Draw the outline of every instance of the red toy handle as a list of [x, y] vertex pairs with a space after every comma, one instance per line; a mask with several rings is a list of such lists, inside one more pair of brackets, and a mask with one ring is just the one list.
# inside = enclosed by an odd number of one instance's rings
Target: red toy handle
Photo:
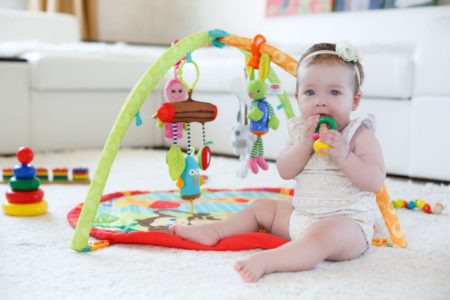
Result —
[[171, 103], [163, 103], [159, 108], [154, 116], [156, 118], [165, 123], [173, 122], [171, 121], [174, 119], [175, 113], [175, 109], [173, 104]]

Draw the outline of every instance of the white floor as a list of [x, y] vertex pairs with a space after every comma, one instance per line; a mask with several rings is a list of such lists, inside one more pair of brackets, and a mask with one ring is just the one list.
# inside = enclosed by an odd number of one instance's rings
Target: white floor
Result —
[[[73, 231], [66, 219], [67, 212], [83, 200], [87, 190], [87, 186], [42, 185], [49, 205], [49, 213], [38, 217], [24, 218], [10, 217], [0, 214], [0, 299], [211, 299], [350, 299], [450, 299], [450, 220], [448, 209], [441, 215], [429, 215], [416, 211], [399, 210], [399, 216], [409, 243], [408, 249], [373, 248], [362, 257], [353, 261], [338, 263], [321, 262], [314, 270], [303, 272], [270, 274], [254, 284], [245, 284], [232, 269], [233, 262], [259, 250], [236, 252], [217, 252], [191, 251], [139, 245], [116, 245], [90, 253], [77, 253], [69, 248]], [[125, 149], [120, 152], [115, 162], [104, 193], [127, 190], [173, 189], [174, 185], [167, 173], [163, 151]], [[273, 163], [269, 171], [240, 180], [234, 176], [238, 166], [238, 160], [214, 157], [207, 173], [210, 179], [206, 187], [255, 187], [280, 186], [289, 187], [294, 183], [279, 179]], [[422, 198], [429, 202], [441, 202], [450, 207], [450, 186], [388, 179], [387, 186], [393, 198], [401, 197], [408, 199]], [[37, 154], [32, 165], [51, 168], [65, 166], [70, 168], [81, 166], [89, 167], [93, 174], [100, 150]], [[17, 163], [14, 157], [0, 157], [0, 167], [10, 167]], [[0, 185], [1, 200], [8, 186]]]

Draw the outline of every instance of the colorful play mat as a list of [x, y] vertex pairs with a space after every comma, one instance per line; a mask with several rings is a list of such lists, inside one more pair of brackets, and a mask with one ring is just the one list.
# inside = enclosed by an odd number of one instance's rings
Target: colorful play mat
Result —
[[[191, 202], [180, 199], [179, 191], [138, 191], [120, 192], [106, 195], [102, 197], [90, 235], [105, 242], [102, 243], [112, 244], [116, 243], [145, 244], [187, 249], [208, 250], [244, 250], [258, 248], [268, 249], [277, 247], [284, 244], [286, 240], [265, 232], [259, 232], [240, 234], [223, 239], [213, 246], [206, 246], [190, 241], [185, 240], [168, 232], [169, 225], [178, 224], [190, 225], [218, 221], [242, 210], [257, 199], [269, 199], [282, 201], [291, 200], [293, 189], [273, 188], [248, 188], [239, 190], [223, 189], [208, 189], [202, 190], [201, 198]], [[67, 217], [70, 224], [75, 227], [79, 217], [83, 204], [80, 204], [68, 213]]]

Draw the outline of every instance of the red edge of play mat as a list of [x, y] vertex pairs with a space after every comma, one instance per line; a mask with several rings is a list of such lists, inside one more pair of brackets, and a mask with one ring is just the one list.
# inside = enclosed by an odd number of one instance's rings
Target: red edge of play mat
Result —
[[[216, 244], [212, 246], [207, 246], [191, 241], [183, 239], [175, 235], [168, 233], [159, 231], [141, 232], [119, 232], [108, 230], [101, 230], [93, 227], [90, 235], [96, 238], [109, 241], [111, 245], [116, 243], [137, 244], [142, 244], [194, 250], [231, 251], [249, 250], [257, 248], [268, 249], [277, 248], [288, 241], [272, 234], [260, 232], [252, 232], [231, 236], [221, 240]], [[294, 190], [285, 188], [246, 188], [242, 189], [206, 189], [202, 191], [212, 192], [235, 191], [261, 191], [287, 194], [292, 195]], [[130, 191], [126, 192], [118, 192], [105, 195], [101, 198], [101, 202], [126, 195], [135, 195], [139, 194], [150, 193], [150, 191]], [[67, 213], [67, 218], [70, 224], [75, 228], [81, 212], [82, 203]], [[174, 192], [172, 190], [163, 192]]]

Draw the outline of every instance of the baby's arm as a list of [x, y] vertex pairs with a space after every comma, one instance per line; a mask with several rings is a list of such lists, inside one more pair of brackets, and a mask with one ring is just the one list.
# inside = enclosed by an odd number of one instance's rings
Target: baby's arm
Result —
[[[384, 181], [386, 174], [381, 148], [377, 139], [372, 131], [363, 126], [358, 129], [354, 137], [352, 149], [349, 150], [346, 155], [333, 155], [333, 148], [327, 151], [336, 164], [342, 171], [346, 177], [350, 179], [354, 185], [365, 191], [376, 192], [380, 189]], [[338, 150], [339, 146], [335, 148]]]
[[296, 139], [292, 142], [288, 142], [284, 149], [280, 153], [277, 158], [276, 164], [278, 171], [280, 175], [283, 179], [292, 179], [300, 173], [303, 169], [310, 157], [312, 153], [313, 140], [311, 136], [314, 132], [316, 126], [319, 119], [318, 115], [310, 117], [306, 121], [304, 127], [303, 139], [301, 140]]
[[292, 179], [296, 176], [302, 171], [308, 160], [312, 152], [311, 147], [302, 141], [296, 141], [292, 144], [288, 143], [284, 149], [280, 153], [277, 158], [276, 163], [277, 168], [280, 175], [283, 179]]

